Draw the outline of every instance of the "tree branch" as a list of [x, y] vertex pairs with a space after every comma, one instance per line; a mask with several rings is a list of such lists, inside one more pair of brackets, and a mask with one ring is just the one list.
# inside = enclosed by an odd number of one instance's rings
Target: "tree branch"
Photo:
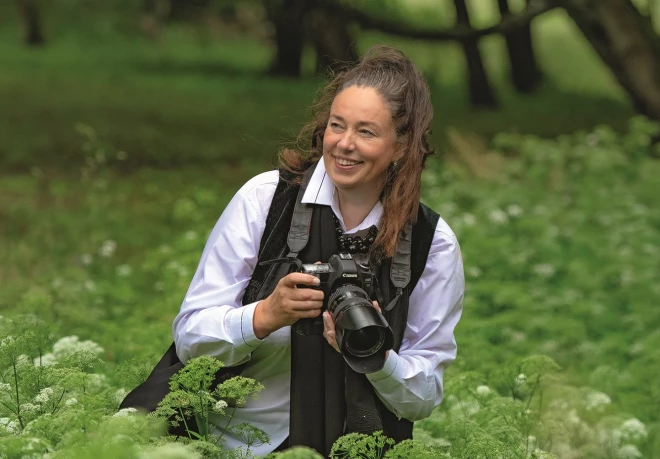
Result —
[[516, 14], [507, 14], [503, 16], [498, 24], [481, 29], [476, 29], [466, 25], [457, 25], [449, 29], [435, 30], [421, 30], [413, 26], [404, 24], [388, 18], [376, 18], [367, 13], [344, 3], [341, 4], [341, 9], [360, 24], [364, 29], [375, 29], [388, 34], [417, 39], [437, 41], [462, 41], [479, 38], [490, 34], [505, 33], [528, 24], [534, 18], [550, 10], [560, 7], [554, 0], [529, 0], [528, 4], [524, 11]]

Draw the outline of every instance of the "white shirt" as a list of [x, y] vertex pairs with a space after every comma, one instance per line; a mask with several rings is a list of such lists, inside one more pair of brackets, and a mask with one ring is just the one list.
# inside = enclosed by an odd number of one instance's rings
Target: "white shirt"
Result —
[[[242, 306], [242, 298], [258, 259], [258, 252], [268, 212], [279, 178], [278, 171], [270, 171], [252, 178], [237, 192], [220, 217], [207, 242], [198, 267], [173, 326], [173, 335], [178, 356], [183, 363], [199, 355], [212, 355], [230, 367], [250, 360], [242, 375], [259, 381], [264, 387], [257, 400], [249, 400], [245, 407], [236, 409], [230, 425], [247, 422], [267, 432], [271, 443], [251, 448], [256, 456], [266, 455], [284, 441], [289, 432], [290, 370], [290, 327], [281, 328], [262, 340], [254, 335], [253, 317], [257, 302]], [[409, 299], [408, 320], [399, 352], [390, 351], [383, 370], [367, 375], [380, 399], [396, 415], [413, 421], [428, 417], [443, 398], [443, 371], [456, 357], [455, 327], [461, 315], [464, 290], [463, 264], [456, 237], [445, 221], [439, 218], [425, 268]], [[303, 197], [303, 202], [331, 206], [345, 230], [334, 187], [320, 160]], [[350, 234], [380, 222], [383, 209], [379, 201], [361, 224], [345, 234]], [[225, 432], [225, 448], [232, 449], [245, 445]], [[213, 423], [221, 428], [227, 424], [228, 417], [212, 416]]]

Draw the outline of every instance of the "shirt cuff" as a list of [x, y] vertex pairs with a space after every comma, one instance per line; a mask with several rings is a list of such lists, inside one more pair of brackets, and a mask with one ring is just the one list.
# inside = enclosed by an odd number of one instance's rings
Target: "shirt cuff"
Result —
[[367, 377], [372, 384], [381, 391], [387, 391], [402, 383], [403, 381], [403, 377], [404, 363], [402, 358], [392, 350], [390, 350], [388, 356], [382, 369], [373, 373], [366, 374]]
[[253, 349], [255, 349], [260, 346], [263, 341], [255, 336], [253, 324], [253, 319], [258, 301], [245, 306], [232, 310], [229, 319], [229, 327], [233, 342], [240, 346], [245, 345]]

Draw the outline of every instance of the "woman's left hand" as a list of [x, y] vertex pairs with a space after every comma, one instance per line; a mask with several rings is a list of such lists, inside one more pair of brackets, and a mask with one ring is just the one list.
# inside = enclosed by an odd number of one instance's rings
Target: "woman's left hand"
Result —
[[[331, 315], [327, 310], [323, 314], [324, 330], [323, 335], [327, 341], [337, 352], [341, 352], [337, 343], [335, 329], [335, 325]], [[378, 311], [382, 313], [380, 306], [379, 308], [378, 302], [374, 300], [373, 305]]]

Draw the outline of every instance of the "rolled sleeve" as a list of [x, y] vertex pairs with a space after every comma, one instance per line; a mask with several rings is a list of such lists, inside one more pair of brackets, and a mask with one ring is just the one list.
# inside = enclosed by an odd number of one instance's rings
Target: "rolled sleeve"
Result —
[[233, 311], [229, 319], [229, 327], [232, 340], [239, 346], [242, 344], [253, 350], [260, 346], [263, 341], [256, 337], [254, 332], [253, 319], [257, 303], [259, 302], [255, 302]]

